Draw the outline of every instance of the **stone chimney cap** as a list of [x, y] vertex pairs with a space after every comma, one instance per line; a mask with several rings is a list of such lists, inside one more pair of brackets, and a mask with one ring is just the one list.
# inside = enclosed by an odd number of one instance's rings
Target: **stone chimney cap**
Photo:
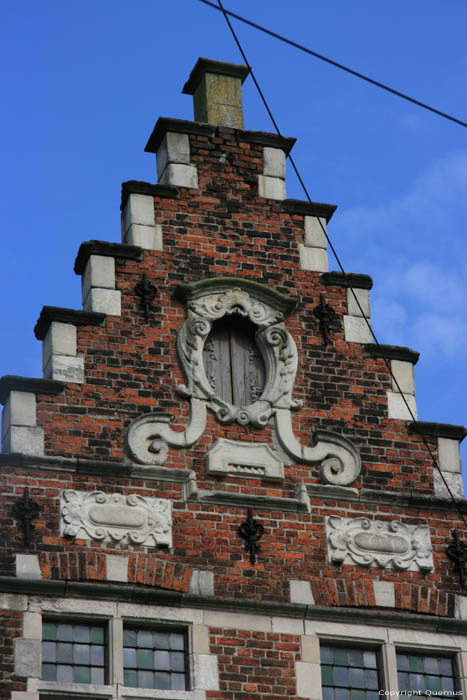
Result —
[[193, 68], [189, 78], [183, 88], [182, 93], [187, 94], [194, 95], [198, 85], [206, 73], [213, 73], [240, 79], [242, 84], [251, 70], [246, 65], [217, 61], [202, 57], [200, 57]]

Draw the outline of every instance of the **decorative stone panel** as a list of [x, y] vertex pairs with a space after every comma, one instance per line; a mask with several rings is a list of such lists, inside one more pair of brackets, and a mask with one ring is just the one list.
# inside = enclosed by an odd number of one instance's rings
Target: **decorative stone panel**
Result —
[[60, 530], [62, 535], [73, 538], [103, 540], [150, 546], [159, 545], [172, 546], [172, 527], [171, 502], [166, 499], [144, 497], [139, 495], [107, 494], [99, 491], [91, 492], [83, 492], [72, 490], [66, 490], [61, 493]]
[[221, 438], [216, 443], [207, 456], [207, 472], [215, 474], [225, 474], [242, 477], [259, 478], [264, 478], [272, 480], [282, 480], [284, 476], [284, 464], [268, 445], [264, 443], [249, 443]]
[[364, 566], [428, 572], [434, 568], [429, 527], [425, 526], [412, 526], [396, 521], [384, 521], [370, 520], [366, 518], [343, 518], [335, 516], [326, 517], [327, 542], [329, 562], [340, 564], [359, 564]]

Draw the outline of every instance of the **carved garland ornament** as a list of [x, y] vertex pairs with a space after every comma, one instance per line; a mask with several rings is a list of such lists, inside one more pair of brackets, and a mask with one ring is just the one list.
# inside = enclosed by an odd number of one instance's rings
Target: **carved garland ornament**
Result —
[[[184, 302], [186, 307], [186, 319], [178, 331], [177, 346], [180, 363], [185, 377], [185, 383], [177, 387], [178, 393], [190, 401], [190, 419], [185, 431], [174, 431], [169, 424], [171, 416], [161, 413], [145, 414], [132, 422], [129, 427], [126, 440], [127, 451], [134, 460], [142, 464], [164, 465], [167, 460], [169, 447], [190, 448], [202, 435], [206, 426], [206, 411], [209, 407], [221, 423], [237, 423], [261, 428], [266, 426], [271, 416], [275, 415], [277, 434], [283, 447], [291, 457], [302, 463], [320, 463], [322, 478], [326, 483], [349, 485], [357, 478], [361, 467], [359, 455], [350, 441], [339, 435], [325, 431], [315, 431], [309, 445], [302, 445], [293, 433], [291, 411], [301, 408], [302, 402], [291, 397], [298, 365], [297, 349], [294, 340], [285, 328], [284, 319], [294, 308], [296, 302], [259, 283], [237, 278], [214, 278], [176, 288], [175, 297]], [[245, 317], [257, 327], [255, 339], [264, 361], [266, 373], [264, 389], [254, 402], [245, 406], [233, 405], [219, 397], [206, 374], [203, 359], [203, 349], [215, 321], [234, 315]]]

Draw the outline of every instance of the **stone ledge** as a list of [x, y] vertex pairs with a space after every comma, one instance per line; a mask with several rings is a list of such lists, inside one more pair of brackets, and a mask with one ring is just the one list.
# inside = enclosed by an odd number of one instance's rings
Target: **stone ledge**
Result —
[[61, 393], [64, 389], [66, 385], [63, 381], [35, 378], [30, 378], [12, 375], [4, 375], [0, 380], [0, 403], [4, 404], [6, 401], [11, 390], [12, 391], [27, 392], [37, 394], [43, 394], [56, 395]]
[[247, 143], [255, 143], [263, 146], [267, 146], [280, 149], [284, 151], [286, 155], [288, 155], [296, 142], [296, 139], [292, 137], [284, 137], [274, 133], [258, 131], [253, 131], [237, 130], [237, 135], [238, 141], [244, 141]]
[[353, 273], [344, 273], [340, 271], [329, 271], [320, 275], [320, 283], [327, 286], [346, 287], [350, 287], [360, 289], [372, 289], [373, 285], [373, 281], [371, 277], [365, 274]]
[[119, 243], [93, 240], [81, 243], [74, 265], [74, 271], [78, 276], [84, 273], [87, 261], [91, 255], [97, 255], [116, 258], [136, 260], [140, 259], [144, 249], [137, 246], [132, 246]]
[[283, 512], [309, 512], [309, 504], [299, 498], [272, 497], [264, 495], [253, 495], [222, 491], [213, 491], [201, 489], [196, 489], [191, 492], [186, 494], [185, 500], [190, 503], [195, 503], [208, 504], [248, 508], [253, 508], [257, 510], [279, 510]]
[[153, 131], [145, 147], [145, 152], [156, 153], [166, 133], [169, 132], [189, 134], [199, 135], [208, 137], [215, 135], [217, 127], [211, 124], [204, 124], [197, 122], [172, 118], [160, 117], [155, 124]]
[[[345, 487], [333, 485], [317, 484], [307, 484], [306, 488], [310, 497], [313, 498], [319, 497], [324, 499], [341, 500], [345, 500], [354, 502], [390, 505], [402, 508], [423, 508], [429, 510], [438, 510], [443, 511], [452, 509], [451, 504], [430, 494], [426, 495], [415, 495], [408, 493], [402, 493], [398, 491], [384, 491], [363, 488], [359, 490], [351, 487]], [[465, 501], [460, 501], [457, 505], [463, 512], [467, 513], [467, 500]]]
[[34, 328], [34, 335], [39, 340], [44, 340], [50, 325], [53, 321], [78, 326], [98, 326], [102, 325], [106, 318], [106, 314], [95, 312], [87, 312], [82, 310], [78, 310], [60, 307], [48, 306], [44, 306], [41, 311], [38, 319]]
[[311, 202], [303, 200], [289, 199], [285, 199], [276, 206], [277, 213], [286, 213], [321, 218], [325, 218], [327, 223], [329, 222], [337, 207], [337, 205], [317, 202]]
[[408, 430], [409, 433], [432, 437], [438, 437], [462, 441], [467, 436], [467, 428], [463, 426], [450, 424], [416, 421], [412, 421], [407, 424]]
[[60, 580], [34, 580], [0, 576], [0, 591], [9, 593], [67, 598], [77, 598], [119, 601], [176, 607], [238, 612], [240, 604], [243, 613], [313, 620], [322, 620], [347, 623], [417, 629], [452, 634], [467, 634], [467, 620], [433, 616], [418, 613], [360, 608], [337, 607], [273, 602], [258, 600], [227, 598], [186, 594], [175, 591], [142, 586], [76, 582]]
[[153, 197], [161, 198], [178, 199], [180, 198], [180, 192], [178, 187], [171, 185], [152, 184], [142, 181], [138, 181], [131, 180], [122, 183], [121, 204], [120, 209], [123, 211], [128, 198], [132, 194], [136, 194], [147, 195]]
[[397, 360], [405, 362], [409, 362], [414, 365], [418, 362], [420, 354], [410, 348], [402, 346], [387, 345], [381, 344], [378, 345], [374, 344], [364, 344], [363, 349], [364, 353], [374, 358], [385, 358], [389, 360]]

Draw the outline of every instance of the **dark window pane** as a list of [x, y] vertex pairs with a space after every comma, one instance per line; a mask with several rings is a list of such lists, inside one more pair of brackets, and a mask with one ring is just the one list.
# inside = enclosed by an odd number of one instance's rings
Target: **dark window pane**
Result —
[[430, 657], [428, 656], [424, 658], [424, 669], [425, 673], [436, 675], [440, 674], [439, 673], [439, 668], [438, 659], [435, 657]]
[[333, 659], [332, 653], [332, 649], [329, 647], [325, 646], [321, 646], [320, 649], [320, 654], [321, 662], [324, 663], [332, 663]]
[[124, 685], [126, 686], [137, 687], [138, 683], [137, 672], [135, 671], [128, 670], [124, 670]]
[[57, 682], [69, 683], [73, 682], [73, 667], [70, 665], [57, 665]]
[[185, 670], [185, 657], [184, 653], [180, 652], [170, 652], [170, 670], [184, 672]]
[[366, 692], [363, 690], [352, 690], [351, 693], [351, 700], [366, 700]]
[[371, 670], [365, 670], [365, 686], [370, 689], [378, 689], [379, 685], [378, 680], [378, 676], [377, 671]]
[[75, 644], [73, 650], [73, 663], [80, 665], [90, 665], [90, 649], [89, 645], [79, 644]]
[[425, 688], [426, 690], [435, 691], [441, 691], [441, 680], [439, 676], [429, 675], [428, 674], [425, 678]]
[[397, 666], [398, 670], [403, 671], [408, 671], [409, 669], [409, 665], [408, 656], [404, 654], [397, 654]]
[[43, 665], [42, 663], [42, 678], [43, 680], [54, 681], [56, 680], [56, 666], [51, 664], [44, 663]]
[[137, 683], [138, 687], [147, 688], [153, 688], [154, 686], [153, 678], [154, 674], [149, 671], [138, 671], [138, 681]]
[[359, 650], [351, 649], [348, 652], [349, 665], [352, 666], [362, 666], [364, 665], [363, 658], [364, 658], [363, 651]]
[[336, 688], [335, 691], [335, 699], [338, 700], [351, 700], [350, 694], [350, 690], [342, 688]]
[[364, 659], [364, 666], [368, 668], [377, 668], [377, 657], [376, 652], [372, 651], [365, 651], [363, 655]]
[[105, 640], [104, 638], [105, 634], [105, 632], [104, 627], [91, 627], [90, 634], [90, 639], [91, 643], [95, 644], [99, 644], [103, 645]]
[[143, 630], [139, 630], [137, 633], [137, 646], [147, 648], [153, 648], [153, 636], [151, 632]]
[[381, 700], [382, 695], [381, 697], [379, 694], [379, 690], [378, 692], [374, 691], [367, 691], [367, 695], [366, 696], [367, 700]]
[[74, 681], [77, 683], [90, 683], [91, 679], [91, 673], [89, 667], [81, 666], [75, 666], [73, 670], [74, 672]]
[[160, 689], [170, 689], [171, 684], [170, 681], [170, 674], [161, 672], [155, 672], [154, 677], [155, 675], [155, 688]]
[[365, 677], [365, 670], [358, 668], [350, 668], [349, 671], [350, 687], [355, 688], [366, 688]]
[[57, 645], [57, 662], [73, 663], [73, 644], [70, 643], [60, 642]]
[[321, 668], [322, 683], [323, 687], [325, 685], [329, 686], [333, 685], [333, 670], [332, 666], [328, 666], [324, 665]]
[[103, 646], [91, 645], [90, 650], [90, 663], [94, 666], [105, 666], [105, 647]]
[[347, 665], [348, 661], [347, 650], [345, 649], [338, 648], [334, 648], [333, 653], [333, 658], [334, 664], [343, 665]]
[[83, 625], [75, 625], [73, 631], [73, 638], [75, 642], [82, 643], [90, 643], [90, 627]]
[[123, 642], [124, 646], [132, 647], [136, 647], [137, 643], [137, 632], [136, 630], [132, 630], [124, 629], [123, 636]]
[[183, 634], [175, 633], [170, 633], [170, 649], [175, 650], [184, 651], [185, 647], [185, 638]]
[[441, 688], [443, 691], [447, 691], [451, 692], [455, 691], [453, 678], [445, 677], [441, 677]]
[[96, 684], [104, 684], [105, 682], [105, 672], [104, 668], [100, 667], [91, 667], [91, 683]]
[[170, 649], [170, 636], [168, 633], [160, 632], [156, 632], [153, 634], [154, 644], [153, 648], [162, 649]]
[[186, 682], [185, 675], [183, 674], [178, 673], [175, 673], [171, 674], [171, 689], [174, 690], [185, 690], [186, 688]]
[[125, 648], [123, 649], [124, 661], [124, 668], [136, 668], [137, 664], [136, 657], [136, 649]]
[[137, 667], [141, 669], [153, 669], [153, 654], [152, 650], [148, 649], [137, 649]]
[[73, 626], [70, 624], [59, 624], [57, 630], [57, 639], [60, 641], [73, 642]]
[[52, 642], [42, 642], [42, 658], [43, 662], [56, 662], [56, 643]]
[[408, 673], [398, 673], [398, 680], [399, 690], [410, 690], [410, 686], [409, 675]]
[[57, 639], [57, 625], [53, 623], [43, 623], [42, 628], [42, 640], [48, 640], [53, 641]]
[[171, 668], [170, 661], [169, 652], [164, 650], [159, 650], [154, 653], [154, 668], [157, 670], [170, 670]]
[[424, 668], [423, 659], [423, 657], [419, 656], [409, 656], [409, 670], [415, 673], [423, 672]]
[[327, 687], [323, 687], [322, 692], [322, 696], [323, 700], [334, 700], [334, 692], [333, 688]]
[[335, 666], [333, 670], [333, 675], [334, 685], [348, 687], [349, 683], [349, 670], [347, 667]]
[[451, 659], [447, 658], [439, 658], [439, 667], [441, 675], [451, 676], [455, 675], [453, 673], [453, 667]]
[[418, 690], [423, 691], [425, 688], [424, 676], [420, 674], [415, 674], [411, 673], [409, 676], [410, 690]]

